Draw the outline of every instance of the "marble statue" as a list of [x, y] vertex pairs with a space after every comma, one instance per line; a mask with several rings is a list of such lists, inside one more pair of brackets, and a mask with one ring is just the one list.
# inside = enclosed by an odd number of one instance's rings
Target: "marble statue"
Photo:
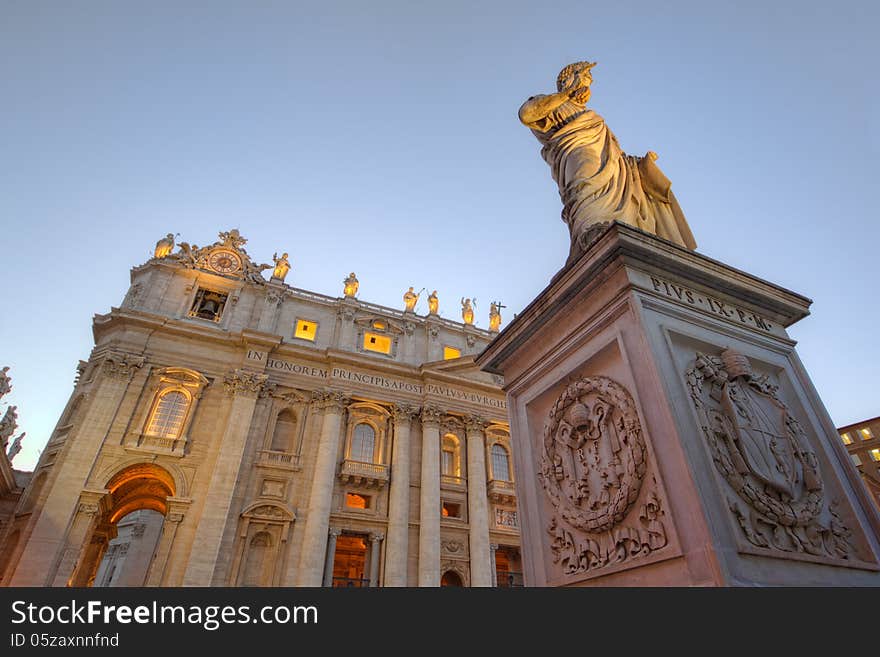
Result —
[[358, 291], [359, 286], [359, 282], [356, 277], [354, 272], [351, 272], [348, 277], [344, 281], [344, 296], [347, 298], [354, 298]]
[[506, 307], [500, 304], [502, 303], [496, 301], [490, 304], [489, 323], [489, 330], [492, 332], [497, 332], [500, 330], [500, 326], [502, 319], [500, 309]]
[[272, 278], [277, 279], [283, 282], [290, 269], [290, 264], [288, 258], [288, 253], [283, 253], [280, 259], [277, 256], [277, 252], [273, 254], [274, 268]]
[[26, 432], [23, 432], [14, 438], [11, 444], [7, 453], [7, 458], [10, 462], [21, 450], [21, 445], [22, 441], [26, 434]]
[[165, 238], [163, 238], [157, 241], [154, 252], [154, 257], [159, 259], [164, 258], [171, 254], [174, 247], [174, 243], [175, 237], [173, 233], [168, 233]]
[[432, 315], [438, 315], [439, 301], [436, 289], [428, 296], [429, 314]]
[[562, 69], [557, 78], [557, 93], [530, 97], [519, 109], [519, 119], [530, 129], [542, 146], [541, 155], [550, 167], [563, 203], [562, 218], [569, 227], [571, 242], [568, 264], [579, 258], [602, 226], [616, 220], [692, 250], [697, 246], [681, 209], [671, 190], [671, 184], [655, 163], [656, 153], [649, 151], [643, 158], [625, 154], [602, 117], [586, 106], [591, 94], [592, 70], [596, 63], [577, 62]]
[[9, 377], [7, 373], [11, 367], [5, 365], [0, 372], [0, 399], [5, 395], [11, 391], [11, 377]]
[[423, 289], [419, 293], [415, 293], [412, 285], [405, 294], [404, 292], [403, 299], [405, 306], [405, 312], [414, 312], [414, 309]]
[[10, 438], [17, 427], [17, 406], [9, 406], [0, 421], [0, 444], [4, 450]]
[[[461, 301], [463, 322], [467, 325], [473, 325], [474, 321], [474, 312], [472, 304], [472, 301], [469, 297], [468, 299], [462, 298]], [[473, 301], [474, 305], [476, 302], [476, 298]]]

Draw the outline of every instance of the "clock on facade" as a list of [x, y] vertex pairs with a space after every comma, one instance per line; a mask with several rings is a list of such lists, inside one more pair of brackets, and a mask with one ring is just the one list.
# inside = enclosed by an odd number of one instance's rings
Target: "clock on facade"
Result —
[[238, 271], [241, 267], [241, 259], [234, 253], [229, 251], [221, 250], [212, 253], [208, 259], [208, 264], [215, 272], [226, 274]]

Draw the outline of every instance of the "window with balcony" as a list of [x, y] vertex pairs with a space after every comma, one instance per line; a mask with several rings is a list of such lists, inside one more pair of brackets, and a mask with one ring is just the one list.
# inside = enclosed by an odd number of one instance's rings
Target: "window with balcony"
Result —
[[500, 481], [511, 482], [509, 462], [509, 454], [505, 447], [496, 442], [491, 448], [492, 466], [492, 479]]
[[352, 438], [350, 456], [351, 460], [367, 463], [374, 463], [374, 457], [376, 438], [374, 429], [369, 425], [365, 423], [359, 423], [355, 428]]
[[271, 450], [277, 452], [292, 452], [293, 446], [296, 433], [296, 418], [293, 412], [289, 409], [285, 409], [280, 412], [277, 417], [270, 446]]
[[453, 434], [446, 434], [443, 438], [441, 444], [441, 470], [442, 480], [446, 483], [459, 483], [461, 479], [461, 460], [460, 443], [458, 437]]

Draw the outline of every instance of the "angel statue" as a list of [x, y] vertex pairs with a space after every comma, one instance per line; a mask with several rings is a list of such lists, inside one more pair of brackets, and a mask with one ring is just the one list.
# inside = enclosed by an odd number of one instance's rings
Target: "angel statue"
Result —
[[577, 260], [603, 226], [615, 221], [627, 224], [691, 250], [697, 246], [681, 209], [671, 190], [671, 183], [655, 163], [657, 155], [651, 150], [643, 157], [628, 155], [621, 150], [616, 138], [600, 115], [585, 106], [591, 96], [592, 70], [596, 63], [576, 62], [563, 68], [557, 78], [557, 93], [532, 96], [519, 108], [519, 119], [530, 129], [542, 146], [541, 155], [550, 167], [563, 203], [562, 217], [570, 230], [571, 244], [567, 265]]

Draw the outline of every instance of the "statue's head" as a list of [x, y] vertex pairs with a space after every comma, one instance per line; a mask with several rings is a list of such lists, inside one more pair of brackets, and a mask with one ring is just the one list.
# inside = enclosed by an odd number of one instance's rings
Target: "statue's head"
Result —
[[557, 90], [561, 91], [572, 88], [576, 85], [579, 87], [588, 87], [592, 80], [592, 76], [590, 71], [596, 64], [596, 62], [575, 62], [564, 67], [559, 73], [557, 77]]

